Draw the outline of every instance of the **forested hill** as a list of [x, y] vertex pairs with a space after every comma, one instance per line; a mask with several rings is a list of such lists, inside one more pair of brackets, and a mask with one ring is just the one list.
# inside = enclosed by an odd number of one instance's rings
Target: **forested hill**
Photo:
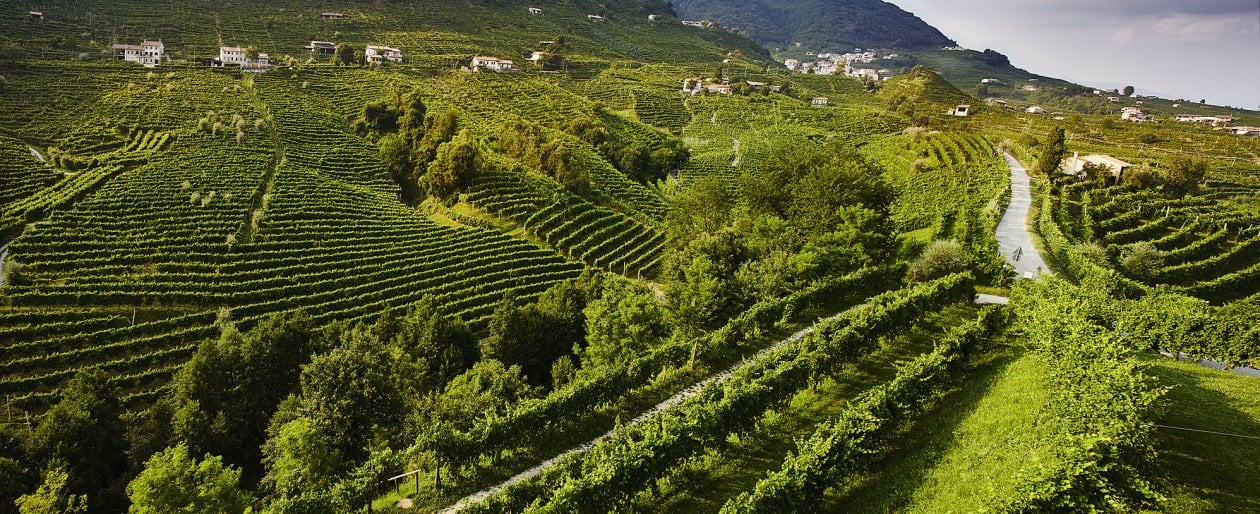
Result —
[[855, 48], [936, 48], [955, 44], [938, 30], [912, 14], [882, 0], [675, 0], [674, 7], [683, 19], [707, 19], [740, 29], [753, 39], [769, 47], [786, 46], [799, 42], [818, 50], [849, 50]]

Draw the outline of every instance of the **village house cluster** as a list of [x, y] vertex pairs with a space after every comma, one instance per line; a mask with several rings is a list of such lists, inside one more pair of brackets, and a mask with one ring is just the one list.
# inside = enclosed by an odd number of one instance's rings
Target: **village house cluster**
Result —
[[840, 72], [847, 76], [861, 80], [882, 81], [895, 75], [890, 69], [878, 69], [871, 67], [859, 67], [855, 65], [870, 64], [879, 59], [894, 59], [900, 56], [895, 53], [883, 55], [874, 50], [856, 49], [852, 52], [840, 54], [832, 53], [816, 53], [810, 52], [805, 55], [816, 59], [804, 61], [797, 59], [786, 59], [782, 62], [789, 70], [797, 72], [830, 75]]

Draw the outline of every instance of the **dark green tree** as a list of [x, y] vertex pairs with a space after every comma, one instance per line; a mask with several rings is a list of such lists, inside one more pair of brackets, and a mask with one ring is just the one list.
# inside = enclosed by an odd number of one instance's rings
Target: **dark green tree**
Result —
[[43, 467], [62, 462], [68, 475], [65, 484], [71, 494], [87, 495], [93, 510], [113, 511], [124, 508], [123, 485], [121, 481], [127, 469], [127, 441], [116, 390], [101, 371], [93, 369], [79, 372], [62, 391], [60, 401], [49, 410], [32, 433], [30, 441], [31, 453]]
[[348, 66], [356, 64], [356, 52], [353, 46], [346, 43], [337, 43], [332, 59], [332, 63], [342, 66]]
[[1051, 130], [1043, 147], [1043, 150], [1035, 166], [1035, 172], [1048, 179], [1053, 180], [1060, 175], [1059, 169], [1063, 160], [1068, 154], [1065, 144], [1065, 130], [1061, 127], [1056, 127]]

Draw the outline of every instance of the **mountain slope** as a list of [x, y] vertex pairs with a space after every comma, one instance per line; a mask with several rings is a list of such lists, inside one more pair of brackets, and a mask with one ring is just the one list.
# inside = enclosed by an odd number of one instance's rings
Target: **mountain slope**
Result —
[[786, 47], [798, 41], [819, 50], [849, 50], [856, 47], [871, 48], [936, 48], [955, 44], [952, 40], [924, 21], [892, 4], [878, 0], [676, 0], [673, 5], [683, 19], [707, 19], [740, 29], [753, 39], [769, 47]]

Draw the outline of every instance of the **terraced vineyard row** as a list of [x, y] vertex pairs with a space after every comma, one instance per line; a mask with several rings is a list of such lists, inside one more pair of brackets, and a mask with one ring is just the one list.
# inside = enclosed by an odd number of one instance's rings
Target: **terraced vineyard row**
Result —
[[[1216, 302], [1227, 302], [1260, 293], [1260, 283], [1254, 279], [1260, 275], [1260, 217], [1220, 201], [1223, 196], [1245, 203], [1260, 196], [1260, 187], [1218, 184], [1195, 195], [1175, 199], [1149, 192], [1117, 189], [1092, 191], [1083, 186], [1070, 186], [1062, 189], [1052, 203], [1056, 222], [1066, 236], [1077, 243], [1096, 240], [1104, 246], [1109, 263], [1131, 278], [1150, 285], [1167, 284], [1183, 292]], [[1140, 268], [1125, 264], [1127, 255], [1143, 250], [1144, 244], [1156, 252], [1157, 263], [1154, 269]]]
[[904, 229], [911, 230], [929, 226], [963, 206], [960, 201], [969, 202], [968, 209], [979, 209], [1001, 194], [1006, 188], [1008, 171], [1004, 162], [990, 143], [979, 136], [952, 132], [901, 135], [884, 139], [864, 147], [864, 154], [882, 166], [890, 183], [898, 190], [899, 197], [894, 207], [894, 218]]
[[497, 215], [517, 222], [532, 234], [573, 258], [593, 266], [632, 276], [652, 274], [659, 265], [664, 240], [661, 232], [638, 221], [611, 210], [597, 206], [579, 197], [574, 196], [545, 181], [506, 172], [484, 173], [467, 197], [469, 202]]
[[[533, 298], [555, 282], [576, 276], [582, 267], [534, 244], [486, 230], [439, 226], [401, 203], [371, 144], [349, 132], [343, 120], [332, 114], [337, 102], [319, 102], [298, 93], [302, 79], [278, 76], [234, 87], [203, 90], [200, 107], [178, 123], [152, 125], [100, 150], [148, 154], [148, 161], [123, 170], [72, 205], [65, 203], [9, 246], [9, 266], [21, 267], [15, 283], [5, 286], [0, 331], [0, 391], [13, 397], [13, 407], [41, 411], [77, 369], [95, 366], [109, 374], [134, 408], [152, 400], [202, 339], [218, 334], [217, 323], [230, 322], [245, 327], [272, 313], [303, 309], [319, 322], [375, 316], [432, 295], [475, 327], [482, 327], [504, 292], [515, 291], [519, 299]], [[194, 128], [198, 117], [220, 97], [231, 97], [240, 110], [276, 114], [248, 127], [241, 141]], [[255, 227], [250, 241], [238, 240], [246, 226]], [[88, 177], [99, 169], [90, 168], [70, 177]]]

